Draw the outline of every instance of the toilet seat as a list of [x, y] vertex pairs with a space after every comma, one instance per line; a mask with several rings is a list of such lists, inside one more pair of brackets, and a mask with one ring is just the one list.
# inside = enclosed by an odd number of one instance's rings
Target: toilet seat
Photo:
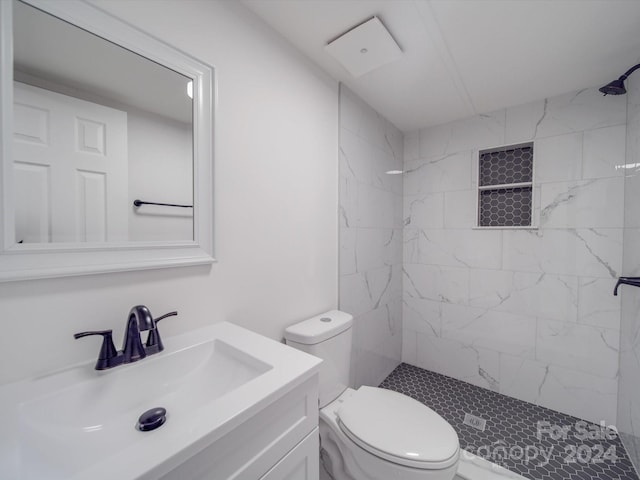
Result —
[[384, 389], [362, 386], [349, 397], [337, 411], [340, 428], [349, 439], [370, 453], [393, 463], [420, 469], [443, 469], [455, 464], [458, 460], [459, 452], [459, 444], [456, 432], [442, 417], [425, 405], [403, 394]]

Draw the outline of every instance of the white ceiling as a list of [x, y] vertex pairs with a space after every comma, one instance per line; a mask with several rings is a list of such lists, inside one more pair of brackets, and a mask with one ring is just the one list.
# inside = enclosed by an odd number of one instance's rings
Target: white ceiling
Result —
[[[334, 78], [344, 83], [399, 128], [406, 132], [579, 89], [605, 84], [623, 74], [627, 69], [640, 61], [640, 0], [242, 0], [246, 5]], [[323, 49], [327, 43], [374, 15], [378, 16], [389, 30], [404, 52], [402, 58], [356, 79]]]

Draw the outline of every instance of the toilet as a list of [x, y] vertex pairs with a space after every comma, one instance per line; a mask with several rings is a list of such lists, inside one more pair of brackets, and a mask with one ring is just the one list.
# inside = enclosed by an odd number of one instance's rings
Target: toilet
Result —
[[285, 331], [285, 340], [288, 345], [323, 359], [320, 374], [319, 399], [319, 424], [322, 460], [334, 480], [451, 480], [455, 477], [460, 454], [459, 440], [455, 431], [447, 421], [425, 405], [405, 395], [381, 388], [362, 386], [356, 390], [348, 387], [351, 361], [353, 316], [344, 312], [333, 310], [288, 327]]

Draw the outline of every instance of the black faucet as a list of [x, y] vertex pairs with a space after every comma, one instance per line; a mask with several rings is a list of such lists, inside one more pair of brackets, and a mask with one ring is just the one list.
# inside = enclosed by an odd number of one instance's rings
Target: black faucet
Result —
[[[154, 320], [147, 306], [139, 305], [133, 307], [129, 313], [122, 350], [118, 352], [115, 348], [112, 337], [112, 330], [79, 332], [73, 335], [77, 339], [92, 335], [100, 335], [104, 338], [95, 368], [97, 370], [109, 369], [119, 365], [135, 362], [164, 349], [157, 327], [157, 322], [167, 317], [177, 315], [177, 311], [170, 312]], [[141, 331], [149, 331], [146, 344], [143, 345], [140, 334]]]
[[146, 357], [146, 353], [140, 335], [140, 331], [155, 330], [155, 325], [149, 310], [146, 306], [140, 305], [133, 307], [129, 313], [122, 350], [122, 354], [124, 357], [123, 363], [131, 363], [137, 361]]

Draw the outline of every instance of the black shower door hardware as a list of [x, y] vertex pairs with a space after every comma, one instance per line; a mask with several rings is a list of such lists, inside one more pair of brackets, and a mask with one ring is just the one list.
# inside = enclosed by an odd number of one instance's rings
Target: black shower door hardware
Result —
[[193, 208], [193, 205], [172, 204], [166, 203], [149, 202], [136, 199], [133, 203], [134, 207], [139, 207], [142, 205], [149, 205], [166, 206], [170, 207], [189, 208]]
[[640, 287], [640, 277], [619, 277], [619, 278], [614, 288], [613, 295], [617, 296], [618, 287], [622, 284]]

